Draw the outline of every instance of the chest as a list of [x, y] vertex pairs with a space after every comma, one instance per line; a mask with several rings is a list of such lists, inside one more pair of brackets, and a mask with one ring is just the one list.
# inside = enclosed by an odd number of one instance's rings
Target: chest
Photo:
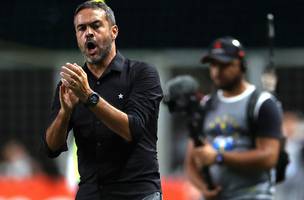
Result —
[[225, 150], [239, 149], [243, 148], [247, 148], [251, 147], [252, 143], [252, 138], [249, 132], [248, 119], [247, 112], [248, 107], [248, 103], [247, 99], [243, 99], [245, 100], [234, 102], [221, 102], [217, 103], [217, 106], [207, 112], [203, 126], [204, 132], [209, 140], [213, 145], [216, 149], [225, 148]]
[[243, 99], [235, 102], [228, 102], [218, 101], [214, 107], [207, 112], [204, 122], [203, 127], [205, 133], [215, 136], [220, 135], [224, 136], [241, 135], [245, 135], [248, 130], [248, 113], [247, 115], [248, 107], [248, 98]]
[[89, 84], [92, 89], [113, 106], [121, 110], [123, 109], [125, 104], [128, 99], [131, 84], [129, 79], [122, 73], [117, 72], [113, 72], [99, 79], [90, 78], [89, 80]]

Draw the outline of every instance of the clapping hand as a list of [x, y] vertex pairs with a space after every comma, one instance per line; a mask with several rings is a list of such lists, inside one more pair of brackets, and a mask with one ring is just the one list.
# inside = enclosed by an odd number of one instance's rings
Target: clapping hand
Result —
[[68, 63], [66, 63], [62, 68], [61, 73], [60, 71], [61, 78], [62, 76], [61, 80], [64, 86], [71, 90], [79, 100], [83, 103], [87, 101], [89, 95], [93, 92], [90, 87], [88, 81], [87, 75], [81, 67], [75, 63], [74, 64]]

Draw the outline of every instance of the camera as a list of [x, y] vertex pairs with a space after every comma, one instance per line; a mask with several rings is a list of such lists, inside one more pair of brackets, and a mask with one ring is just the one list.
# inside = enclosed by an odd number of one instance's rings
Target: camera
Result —
[[168, 81], [165, 88], [164, 100], [163, 101], [168, 107], [170, 113], [175, 113], [173, 112], [182, 113], [186, 113], [190, 115], [191, 115], [199, 110], [200, 110], [200, 101], [202, 97], [202, 95], [199, 91], [199, 85], [197, 81], [195, 79], [188, 75], [181, 75], [183, 76], [178, 76]]
[[[188, 126], [189, 132], [189, 136], [193, 141], [196, 147], [204, 145], [204, 141], [205, 137], [203, 130], [203, 121], [205, 114], [206, 106], [201, 105], [201, 100], [203, 96], [199, 91], [199, 84], [195, 79], [188, 75], [181, 75], [183, 76], [178, 76], [168, 81], [165, 88], [164, 100], [163, 101], [168, 107], [170, 113], [181, 113], [187, 115]], [[208, 166], [204, 166], [201, 170], [201, 174], [207, 182], [209, 189], [213, 189], [214, 185], [210, 175], [209, 168]]]

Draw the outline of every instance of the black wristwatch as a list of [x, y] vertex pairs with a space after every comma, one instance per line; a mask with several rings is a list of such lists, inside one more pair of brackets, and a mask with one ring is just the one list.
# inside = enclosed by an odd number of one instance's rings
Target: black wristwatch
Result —
[[222, 153], [221, 152], [217, 152], [216, 159], [215, 157], [216, 164], [222, 165], [224, 161], [224, 158]]
[[90, 107], [94, 107], [99, 102], [99, 98], [100, 98], [99, 94], [95, 92], [94, 92], [90, 94], [87, 100], [84, 104], [85, 106]]

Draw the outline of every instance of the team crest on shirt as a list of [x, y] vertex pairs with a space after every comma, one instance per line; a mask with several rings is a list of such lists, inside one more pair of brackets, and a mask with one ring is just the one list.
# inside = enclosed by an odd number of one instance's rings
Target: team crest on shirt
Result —
[[216, 117], [213, 121], [209, 123], [207, 129], [211, 132], [214, 137], [212, 143], [213, 147], [218, 150], [221, 151], [229, 151], [235, 148], [235, 140], [240, 136], [239, 131], [240, 129], [238, 124], [236, 120], [232, 117], [226, 115], [221, 117]]
[[212, 143], [213, 146], [216, 150], [221, 151], [229, 151], [233, 150], [235, 143], [234, 138], [230, 136], [227, 137], [223, 136], [218, 136], [216, 137], [215, 137]]

